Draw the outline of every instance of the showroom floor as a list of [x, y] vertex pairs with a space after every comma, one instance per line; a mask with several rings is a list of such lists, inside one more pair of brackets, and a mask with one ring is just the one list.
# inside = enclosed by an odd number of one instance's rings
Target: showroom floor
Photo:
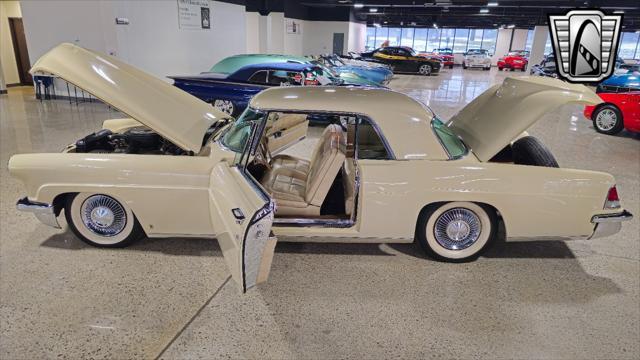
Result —
[[[29, 88], [10, 88], [9, 95], [0, 97], [0, 359], [65, 358], [365, 358], [388, 357], [423, 358], [639, 358], [640, 350], [640, 136], [624, 132], [618, 136], [598, 135], [576, 105], [564, 107], [540, 120], [529, 133], [541, 138], [551, 149], [562, 166], [610, 172], [616, 177], [623, 205], [637, 216], [616, 236], [590, 241], [565, 241], [501, 242], [473, 264], [444, 264], [427, 259], [412, 245], [278, 244], [269, 282], [241, 296], [229, 275], [217, 243], [209, 239], [146, 239], [125, 250], [106, 250], [85, 246], [68, 231], [62, 232], [40, 224], [32, 215], [15, 211], [14, 201], [25, 194], [20, 183], [9, 177], [6, 167], [10, 155], [26, 152], [55, 151], [98, 128], [102, 120], [118, 115], [99, 104], [70, 104], [66, 101], [37, 102]], [[500, 81], [507, 73], [452, 69], [433, 77], [398, 75], [390, 86], [426, 102], [445, 120], [489, 86]]]

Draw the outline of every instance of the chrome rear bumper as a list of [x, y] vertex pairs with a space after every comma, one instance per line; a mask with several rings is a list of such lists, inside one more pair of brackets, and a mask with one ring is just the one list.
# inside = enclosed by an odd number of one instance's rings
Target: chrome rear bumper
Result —
[[609, 236], [615, 234], [619, 232], [622, 226], [622, 222], [630, 220], [634, 217], [632, 214], [626, 210], [624, 210], [620, 213], [608, 214], [596, 215], [592, 217], [591, 222], [592, 223], [596, 224], [594, 232], [590, 238], [591, 239]]
[[51, 226], [55, 228], [60, 229], [61, 227], [58, 222], [56, 212], [53, 206], [49, 204], [34, 202], [29, 201], [27, 197], [18, 200], [16, 204], [17, 210], [21, 211], [30, 212], [34, 214], [38, 220], [40, 220], [43, 224]]

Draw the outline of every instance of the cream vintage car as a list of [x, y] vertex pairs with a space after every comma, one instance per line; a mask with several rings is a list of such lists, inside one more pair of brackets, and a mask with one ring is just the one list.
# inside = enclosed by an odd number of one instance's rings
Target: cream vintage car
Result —
[[[64, 43], [44, 55], [33, 67], [32, 73], [54, 74], [80, 87], [129, 116], [104, 122], [103, 129], [68, 146], [62, 153], [14, 155], [9, 162], [10, 173], [24, 183], [28, 195], [17, 202], [18, 209], [33, 212], [44, 223], [59, 228], [57, 217], [64, 211], [69, 226], [80, 239], [97, 246], [120, 247], [143, 237], [193, 236], [217, 238], [232, 275], [244, 290], [267, 279], [276, 240], [330, 242], [416, 242], [432, 257], [456, 262], [475, 258], [493, 241], [499, 221], [503, 222], [509, 237], [589, 238], [614, 234], [631, 215], [620, 206], [613, 177], [606, 173], [560, 168], [546, 148], [524, 131], [544, 113], [566, 103], [594, 104], [602, 101], [586, 87], [545, 78], [506, 78], [503, 84], [493, 86], [445, 123], [427, 107], [407, 96], [390, 90], [347, 87], [290, 87], [270, 89], [255, 96], [246, 111], [235, 121], [194, 97], [115, 58]], [[296, 157], [286, 152], [315, 132], [315, 145], [309, 158]]]

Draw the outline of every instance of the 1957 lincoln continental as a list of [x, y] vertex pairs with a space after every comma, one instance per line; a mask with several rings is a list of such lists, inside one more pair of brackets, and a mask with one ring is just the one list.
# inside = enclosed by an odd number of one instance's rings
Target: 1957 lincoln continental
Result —
[[[613, 177], [607, 173], [559, 168], [552, 154], [537, 140], [524, 131], [544, 113], [566, 103], [597, 104], [602, 100], [586, 87], [546, 78], [506, 78], [503, 84], [493, 86], [445, 123], [427, 107], [407, 96], [385, 89], [330, 87], [291, 87], [268, 89], [254, 97], [246, 111], [235, 121], [194, 97], [115, 58], [65, 43], [48, 52], [34, 66], [31, 72], [54, 74], [84, 89], [126, 114], [127, 118], [104, 121], [103, 129], [68, 146], [62, 153], [14, 155], [9, 162], [10, 173], [25, 184], [28, 196], [18, 201], [18, 209], [33, 212], [42, 222], [59, 228], [57, 218], [63, 210], [70, 228], [80, 239], [95, 246], [122, 247], [141, 237], [185, 236], [216, 237], [233, 276], [244, 291], [267, 278], [276, 241], [373, 242], [416, 242], [430, 255], [441, 260], [458, 261], [475, 259], [494, 239], [499, 220], [503, 222], [509, 237], [589, 238], [614, 234], [631, 214], [621, 208]], [[304, 138], [317, 117], [323, 118], [321, 135], [309, 160], [282, 154], [282, 150]]]

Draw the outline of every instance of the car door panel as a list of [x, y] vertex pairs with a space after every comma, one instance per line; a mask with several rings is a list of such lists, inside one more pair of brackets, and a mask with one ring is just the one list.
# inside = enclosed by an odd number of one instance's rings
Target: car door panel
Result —
[[214, 167], [211, 173], [210, 186], [210, 208], [212, 225], [215, 230], [221, 251], [233, 278], [243, 292], [256, 285], [267, 280], [277, 238], [271, 235], [274, 207], [273, 203], [241, 168], [222, 162]]
[[270, 126], [267, 130], [267, 142], [270, 153], [276, 153], [292, 145], [305, 138], [308, 130], [308, 123], [306, 114], [271, 113], [270, 115], [273, 119]]

